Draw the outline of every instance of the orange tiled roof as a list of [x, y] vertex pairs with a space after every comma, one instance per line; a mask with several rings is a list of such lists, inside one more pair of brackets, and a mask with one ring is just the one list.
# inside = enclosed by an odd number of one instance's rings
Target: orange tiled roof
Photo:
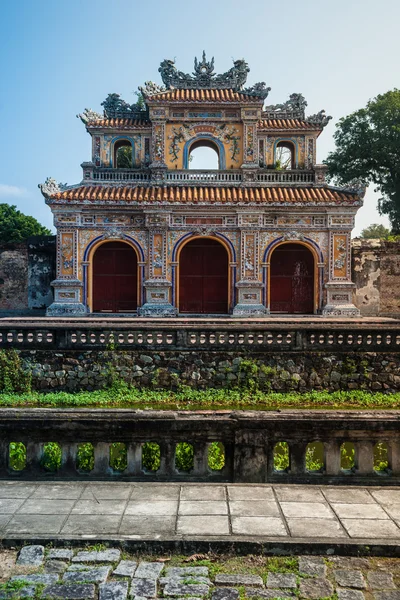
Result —
[[265, 119], [258, 121], [258, 128], [261, 129], [309, 129], [311, 128], [316, 129], [320, 129], [320, 127], [310, 124], [305, 121], [297, 119]]
[[108, 119], [100, 119], [95, 121], [91, 121], [87, 123], [87, 128], [106, 128], [129, 129], [136, 129], [147, 128], [151, 127], [151, 123], [149, 120], [145, 120], [125, 118], [116, 118]]
[[258, 97], [246, 94], [242, 92], [237, 92], [230, 89], [174, 89], [159, 93], [149, 97], [148, 100], [151, 101], [162, 102], [166, 101], [173, 102], [220, 102], [224, 103], [229, 102], [250, 102], [259, 104], [263, 101]]
[[360, 198], [355, 194], [347, 193], [330, 188], [310, 187], [256, 187], [252, 188], [240, 187], [200, 187], [194, 186], [177, 187], [167, 186], [163, 187], [143, 186], [132, 187], [126, 186], [112, 186], [98, 185], [96, 186], [81, 186], [69, 189], [54, 195], [54, 199], [73, 201], [120, 201], [130, 203], [148, 204], [159, 203], [176, 204], [180, 203], [187, 204], [224, 204], [228, 203], [237, 204], [295, 204], [299, 203], [318, 204], [356, 204]]

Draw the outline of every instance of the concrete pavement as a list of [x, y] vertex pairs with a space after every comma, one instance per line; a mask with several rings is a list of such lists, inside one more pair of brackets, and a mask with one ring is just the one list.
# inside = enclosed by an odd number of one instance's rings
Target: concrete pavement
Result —
[[81, 482], [44, 482], [0, 481], [0, 539], [54, 539], [83, 540], [87, 539], [140, 540], [187, 540], [275, 542], [309, 544], [322, 543], [396, 546], [400, 544], [400, 488], [307, 486], [293, 485], [193, 484]]

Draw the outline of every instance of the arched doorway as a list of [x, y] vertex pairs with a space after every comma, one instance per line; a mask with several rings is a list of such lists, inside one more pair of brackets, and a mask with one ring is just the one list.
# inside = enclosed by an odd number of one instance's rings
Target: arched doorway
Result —
[[298, 313], [305, 314], [312, 314], [314, 311], [314, 276], [315, 267], [313, 254], [306, 246], [296, 243], [280, 244], [272, 253], [270, 264], [270, 311], [274, 312], [292, 314]]
[[213, 239], [198, 238], [189, 242], [182, 248], [179, 258], [179, 313], [206, 314], [228, 314], [228, 288], [229, 282], [228, 271], [229, 267], [227, 250], [221, 243]]
[[129, 244], [117, 241], [105, 243], [98, 247], [93, 258], [93, 311], [115, 313], [136, 311], [138, 294], [138, 262], [136, 252]]

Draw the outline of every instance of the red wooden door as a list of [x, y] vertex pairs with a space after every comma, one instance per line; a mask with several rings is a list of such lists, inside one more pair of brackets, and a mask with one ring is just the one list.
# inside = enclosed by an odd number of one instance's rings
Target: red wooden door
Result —
[[179, 309], [181, 313], [204, 314], [226, 314], [228, 310], [228, 254], [223, 245], [213, 239], [196, 239], [186, 244], [180, 253]]
[[299, 244], [285, 244], [279, 247], [272, 253], [270, 269], [270, 308], [271, 312], [276, 312], [292, 314], [297, 313], [308, 314], [313, 313], [314, 281], [314, 259], [312, 253], [305, 247]]
[[124, 312], [131, 312], [137, 310], [137, 258], [135, 250], [127, 244], [122, 242], [108, 242], [99, 247], [94, 256], [93, 263], [93, 312], [109, 312], [113, 313]]

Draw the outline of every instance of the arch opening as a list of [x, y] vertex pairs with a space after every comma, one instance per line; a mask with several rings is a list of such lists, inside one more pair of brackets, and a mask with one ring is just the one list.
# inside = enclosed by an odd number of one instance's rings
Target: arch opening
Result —
[[186, 243], [179, 254], [179, 309], [180, 313], [203, 314], [228, 314], [229, 264], [228, 253], [224, 245], [215, 239], [205, 238], [197, 238]]
[[201, 139], [196, 141], [191, 145], [189, 150], [188, 167], [190, 169], [203, 170], [215, 170], [219, 169], [220, 159], [218, 146], [211, 140]]
[[115, 142], [114, 147], [114, 163], [115, 168], [122, 168], [129, 169], [133, 168], [133, 150], [131, 142], [128, 140], [122, 139]]
[[315, 259], [311, 250], [301, 243], [283, 243], [275, 248], [272, 252], [270, 263], [270, 311], [275, 313], [294, 314], [313, 314], [314, 310], [315, 266]]
[[286, 141], [282, 141], [277, 144], [275, 150], [275, 169], [281, 170], [285, 170], [296, 169], [295, 148], [292, 142]]
[[93, 312], [120, 313], [137, 311], [138, 299], [138, 260], [136, 252], [133, 247], [124, 242], [115, 241], [102, 244], [95, 250], [93, 258]]

